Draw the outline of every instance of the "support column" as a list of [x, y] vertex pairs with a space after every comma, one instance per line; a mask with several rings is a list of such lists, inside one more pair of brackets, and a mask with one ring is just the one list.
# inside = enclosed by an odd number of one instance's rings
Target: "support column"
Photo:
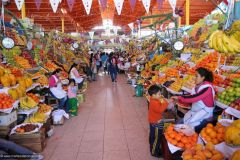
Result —
[[178, 28], [182, 27], [181, 26], [181, 19], [182, 19], [179, 15], [178, 20]]
[[26, 13], [25, 0], [24, 2], [21, 9], [21, 13], [22, 19], [25, 19], [26, 17]]
[[235, 0], [234, 13], [234, 17], [237, 21], [238, 20], [240, 19], [240, 0]]
[[61, 18], [62, 26], [62, 33], [64, 33], [64, 18], [65, 17]]
[[186, 15], [185, 13], [186, 17], [185, 15], [186, 19], [186, 25], [189, 25], [190, 14], [189, 16], [190, 12], [190, 0], [186, 0], [185, 9]]

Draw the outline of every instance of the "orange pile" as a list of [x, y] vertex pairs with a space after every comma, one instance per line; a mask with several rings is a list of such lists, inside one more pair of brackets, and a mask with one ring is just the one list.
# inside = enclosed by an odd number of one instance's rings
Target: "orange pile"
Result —
[[188, 149], [192, 147], [197, 143], [198, 136], [195, 132], [195, 134], [191, 136], [187, 136], [183, 134], [185, 133], [178, 132], [174, 130], [174, 125], [172, 125], [168, 127], [165, 133], [165, 136], [168, 142], [176, 146], [184, 149]]
[[166, 68], [165, 75], [168, 77], [174, 77], [179, 78], [180, 77], [179, 72], [177, 69], [173, 68], [168, 68], [167, 70]]
[[37, 103], [39, 103], [40, 99], [39, 101], [39, 97], [32, 93], [27, 93], [27, 96], [31, 98]]
[[200, 133], [201, 137], [205, 139], [204, 140], [208, 142], [208, 143], [210, 142], [216, 145], [217, 144], [218, 144], [224, 141], [225, 130], [226, 130], [224, 126], [223, 126], [219, 123], [218, 122], [216, 126], [213, 126], [210, 122], [205, 128], [204, 127]]
[[219, 75], [215, 73], [214, 74], [214, 79], [213, 84], [218, 86], [223, 83], [224, 79]]
[[[218, 62], [219, 54], [216, 52], [212, 52], [214, 53], [211, 53], [203, 57], [203, 59], [198, 62], [194, 68], [197, 69], [195, 68], [203, 67], [208, 69], [213, 72], [215, 71], [218, 66]], [[221, 57], [220, 63], [222, 64], [224, 61], [224, 57]]]
[[6, 109], [11, 108], [14, 102], [15, 102], [9, 95], [2, 93], [0, 93], [0, 109]]
[[45, 63], [45, 69], [46, 67], [49, 71], [53, 71], [57, 69], [58, 68], [60, 68], [53, 63], [54, 62], [48, 61]]
[[215, 148], [213, 144], [211, 143], [207, 143], [205, 147], [203, 145], [199, 144], [198, 144], [190, 149], [185, 150], [182, 155], [183, 159], [184, 160], [223, 160], [224, 158], [223, 154], [217, 150]]

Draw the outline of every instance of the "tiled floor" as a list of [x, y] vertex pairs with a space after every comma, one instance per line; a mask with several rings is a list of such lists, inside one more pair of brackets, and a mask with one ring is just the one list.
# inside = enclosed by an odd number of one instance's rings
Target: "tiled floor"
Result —
[[86, 95], [86, 102], [80, 105], [78, 116], [65, 121], [65, 124], [61, 126], [55, 126], [55, 134], [47, 140], [47, 145], [43, 153], [45, 160], [155, 160], [157, 159], [150, 156], [148, 140], [147, 106], [145, 99], [134, 97], [134, 89], [128, 84], [126, 84], [126, 79], [125, 75], [120, 75], [117, 84], [112, 84], [109, 76], [103, 76], [99, 77], [97, 82], [94, 82], [89, 85]]

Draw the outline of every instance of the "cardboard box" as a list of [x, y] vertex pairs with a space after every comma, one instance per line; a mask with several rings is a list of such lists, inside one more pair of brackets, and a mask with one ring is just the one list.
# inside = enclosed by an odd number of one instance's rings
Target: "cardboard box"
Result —
[[14, 134], [9, 136], [9, 140], [13, 141], [14, 142], [31, 150], [37, 153], [42, 152], [46, 145], [45, 136], [45, 130], [46, 129], [42, 128], [41, 129], [39, 132], [30, 134]]
[[0, 113], [0, 126], [7, 126], [16, 121], [17, 119], [17, 113], [15, 109], [14, 111], [13, 111], [10, 113], [9, 114], [5, 113]]

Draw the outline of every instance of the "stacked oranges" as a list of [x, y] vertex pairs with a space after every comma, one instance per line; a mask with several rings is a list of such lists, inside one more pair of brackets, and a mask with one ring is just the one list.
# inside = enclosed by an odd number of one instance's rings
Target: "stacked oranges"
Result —
[[8, 95], [4, 93], [0, 93], [0, 109], [6, 109], [11, 108], [13, 104], [15, 101], [16, 100], [14, 100]]
[[210, 122], [205, 128], [204, 127], [200, 133], [201, 137], [207, 142], [210, 142], [216, 145], [217, 144], [218, 144], [224, 141], [225, 129], [226, 128], [219, 123], [218, 122], [216, 126], [213, 126]]
[[165, 133], [165, 136], [168, 142], [180, 148], [187, 149], [191, 148], [192, 147], [197, 143], [198, 136], [195, 132], [192, 136], [188, 136], [181, 132], [178, 132], [174, 130], [174, 125], [172, 125], [168, 127]]
[[197, 144], [193, 147], [190, 149], [185, 150], [182, 155], [183, 160], [223, 160], [224, 158], [223, 154], [220, 151], [216, 150], [214, 144], [210, 143], [207, 143], [206, 146], [200, 145], [202, 144]]

